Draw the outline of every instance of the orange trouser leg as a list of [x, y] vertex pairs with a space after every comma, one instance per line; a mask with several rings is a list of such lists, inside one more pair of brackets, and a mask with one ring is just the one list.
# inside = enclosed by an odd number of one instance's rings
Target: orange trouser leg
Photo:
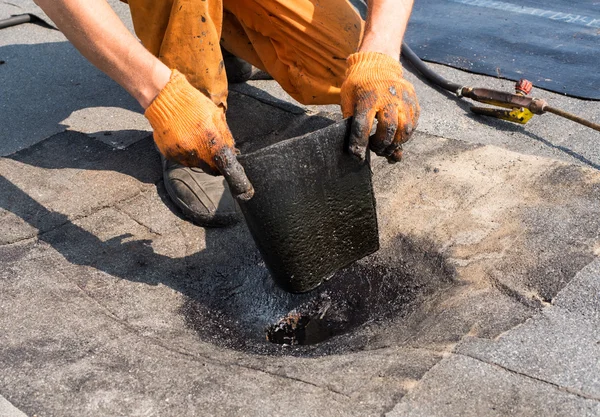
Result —
[[226, 107], [227, 93], [227, 82], [220, 45], [223, 11], [222, 0], [128, 0], [136, 33], [146, 48], [172, 69], [176, 69], [185, 74], [190, 83], [210, 98], [219, 106]]
[[269, 73], [294, 98], [304, 104], [338, 104], [340, 100], [340, 87], [343, 81], [346, 66], [345, 61], [349, 54], [356, 52], [364, 29], [364, 23], [358, 14], [347, 0], [224, 0], [225, 15], [221, 43], [227, 50]]
[[161, 59], [165, 64], [182, 72], [194, 86], [211, 98], [218, 105], [226, 107], [227, 83], [219, 43], [229, 51], [271, 74], [292, 97], [305, 104], [336, 104], [340, 102], [340, 87], [344, 78], [346, 57], [356, 51], [363, 32], [364, 22], [347, 0], [223, 0], [177, 0], [128, 0], [136, 33], [146, 48]]

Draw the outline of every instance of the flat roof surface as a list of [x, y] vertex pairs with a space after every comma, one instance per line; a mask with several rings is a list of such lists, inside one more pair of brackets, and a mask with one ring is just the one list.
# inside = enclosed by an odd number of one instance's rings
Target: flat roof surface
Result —
[[[459, 101], [427, 85], [406, 65], [406, 77], [415, 84], [422, 109], [418, 131], [405, 148], [405, 161], [393, 165], [373, 157], [373, 176], [382, 250], [348, 269], [332, 284], [305, 296], [290, 296], [274, 286], [243, 222], [228, 229], [203, 229], [184, 220], [169, 201], [162, 182], [160, 161], [152, 143], [150, 130], [136, 103], [119, 87], [84, 61], [57, 31], [32, 23], [0, 31], [2, 93], [0, 97], [0, 340], [0, 415], [86, 415], [292, 415], [297, 416], [598, 415], [600, 411], [600, 236], [600, 160], [599, 133], [550, 115], [537, 116], [525, 127], [470, 114], [467, 101]], [[289, 98], [273, 81], [254, 81], [230, 86], [228, 122], [241, 148], [249, 142], [296, 136], [341, 117], [336, 106], [303, 106]], [[265, 340], [265, 329], [295, 308], [330, 296], [331, 311], [347, 314], [358, 323], [314, 346], [274, 346]], [[433, 64], [443, 76], [468, 85], [511, 90], [513, 83]], [[598, 122], [600, 104], [534, 90], [553, 104]], [[0, 17], [38, 10], [26, 2], [0, 5]], [[111, 1], [121, 17], [128, 22], [127, 6]]]

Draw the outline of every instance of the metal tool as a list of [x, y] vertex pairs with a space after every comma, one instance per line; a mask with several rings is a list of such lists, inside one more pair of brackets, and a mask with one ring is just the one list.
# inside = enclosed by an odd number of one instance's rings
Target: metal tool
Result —
[[464, 86], [447, 80], [429, 68], [412, 50], [409, 46], [403, 43], [402, 48], [402, 55], [430, 82], [460, 97], [466, 97], [478, 102], [500, 107], [502, 109], [477, 106], [470, 107], [472, 111], [477, 114], [494, 117], [516, 123], [525, 124], [535, 115], [541, 115], [547, 113], [552, 113], [600, 132], [600, 124], [592, 122], [579, 116], [551, 106], [545, 100], [528, 96], [532, 88], [532, 83], [524, 79], [516, 82], [515, 94], [496, 90]]
[[516, 93], [514, 94], [489, 89], [468, 87], [463, 87], [460, 92], [460, 95], [482, 103], [503, 107], [501, 109], [495, 108], [476, 106], [472, 106], [471, 109], [474, 113], [497, 118], [520, 124], [526, 124], [535, 115], [541, 115], [548, 112], [568, 119], [591, 128], [600, 132], [600, 125], [568, 112], [549, 106], [545, 100], [528, 96], [532, 88], [532, 83], [524, 79], [520, 79], [515, 86]]

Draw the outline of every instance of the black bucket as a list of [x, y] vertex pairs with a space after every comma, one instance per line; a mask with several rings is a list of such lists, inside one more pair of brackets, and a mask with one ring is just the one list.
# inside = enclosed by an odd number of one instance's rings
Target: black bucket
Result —
[[349, 130], [349, 121], [345, 120], [320, 130], [301, 136], [285, 140], [238, 157], [255, 189], [254, 198], [240, 205], [250, 231], [274, 280], [285, 290], [296, 293], [311, 291], [341, 268], [378, 250], [379, 244], [375, 202], [368, 159], [363, 164], [347, 152], [347, 141]]

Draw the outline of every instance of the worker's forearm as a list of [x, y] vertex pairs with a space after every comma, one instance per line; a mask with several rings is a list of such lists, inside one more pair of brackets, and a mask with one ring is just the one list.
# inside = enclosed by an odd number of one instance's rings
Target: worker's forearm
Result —
[[138, 41], [127, 29], [105, 0], [36, 0], [36, 2], [80, 52], [91, 62], [123, 87], [145, 108], [147, 107], [169, 80], [170, 70], [154, 56], [143, 47]]
[[369, 4], [365, 32], [362, 42], [359, 48], [361, 52], [368, 51], [385, 53], [396, 58], [400, 55], [402, 41], [411, 13], [413, 4], [413, 0], [369, 0]]

